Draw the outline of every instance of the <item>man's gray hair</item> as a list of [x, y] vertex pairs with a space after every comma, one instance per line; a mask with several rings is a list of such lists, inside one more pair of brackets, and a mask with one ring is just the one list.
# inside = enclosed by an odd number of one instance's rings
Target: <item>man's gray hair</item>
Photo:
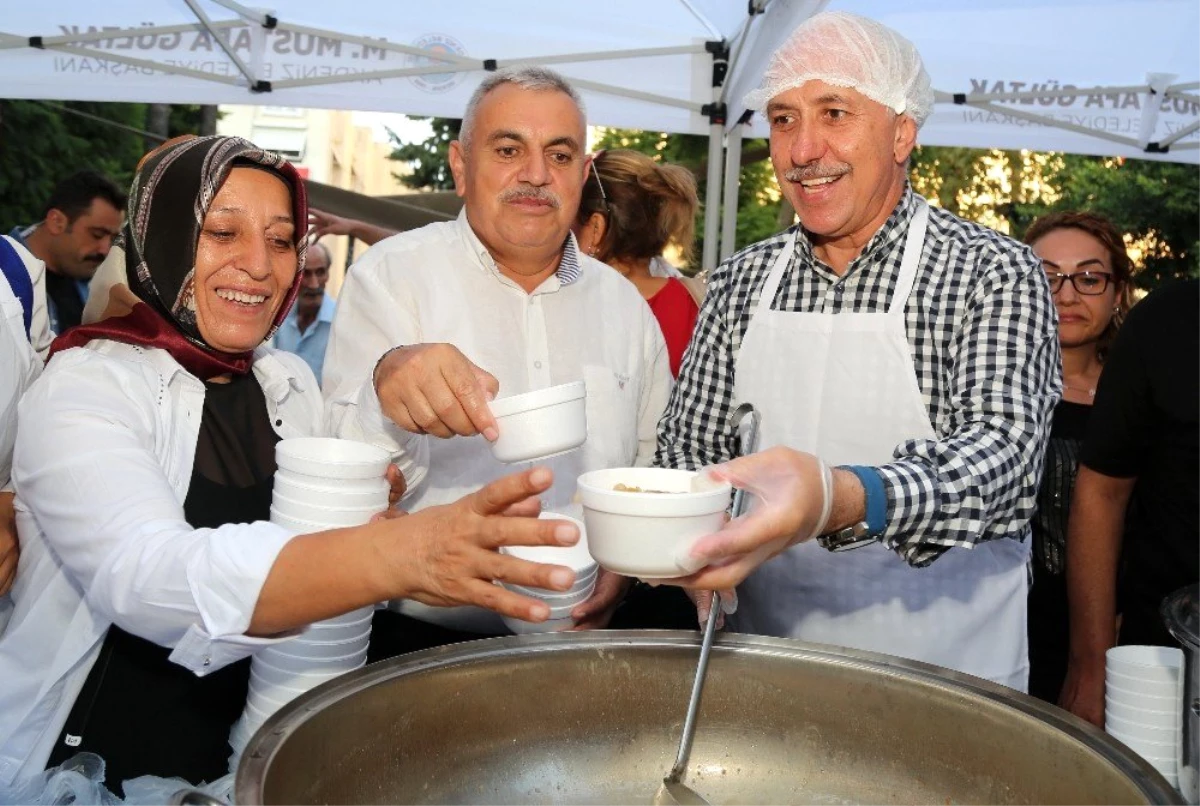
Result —
[[479, 105], [490, 92], [505, 84], [514, 84], [526, 90], [543, 91], [557, 91], [569, 96], [579, 110], [581, 115], [586, 119], [586, 111], [581, 96], [562, 75], [550, 69], [534, 65], [506, 67], [491, 73], [483, 79], [471, 96], [465, 109], [458, 139], [462, 144], [464, 151], [469, 150], [471, 135]]
[[310, 255], [314, 249], [318, 249], [322, 251], [326, 259], [326, 264], [328, 268], [332, 269], [333, 265], [333, 255], [327, 245], [320, 241], [315, 241], [308, 246], [308, 251]]

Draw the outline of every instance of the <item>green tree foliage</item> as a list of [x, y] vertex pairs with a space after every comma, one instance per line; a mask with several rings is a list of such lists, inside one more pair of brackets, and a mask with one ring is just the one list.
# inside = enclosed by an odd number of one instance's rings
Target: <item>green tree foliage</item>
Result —
[[1136, 277], [1139, 286], [1149, 289], [1175, 278], [1200, 276], [1200, 171], [1196, 166], [1128, 159], [1124, 160], [1071, 156], [1063, 156], [1056, 175], [1062, 196], [1054, 203], [1045, 205], [1017, 205], [1016, 216], [1027, 222], [1037, 215], [1053, 210], [1080, 209], [1095, 211], [1109, 218], [1119, 230], [1130, 235], [1141, 254], [1141, 268]]
[[461, 125], [460, 119], [428, 118], [433, 131], [432, 136], [419, 143], [404, 143], [394, 131], [387, 130], [394, 146], [389, 158], [411, 165], [412, 173], [407, 175], [395, 174], [396, 178], [409, 187], [416, 189], [449, 190], [455, 188], [448, 158], [449, 144], [458, 137]]
[[[34, 101], [0, 100], [0, 230], [8, 232], [12, 227], [37, 221], [54, 185], [70, 174], [86, 168], [96, 170], [110, 177], [121, 187], [128, 187], [137, 163], [146, 150], [147, 140], [141, 133], [145, 128], [147, 105], [91, 102], [45, 103]], [[172, 105], [167, 136], [198, 132], [202, 108], [197, 105]], [[64, 108], [93, 116], [99, 120], [66, 112]]]
[[[0, 227], [6, 232], [14, 226], [38, 220], [53, 186], [71, 173], [87, 168], [102, 172], [122, 186], [128, 186], [137, 161], [144, 152], [142, 139], [138, 134], [92, 120], [64, 113], [56, 108], [33, 101], [0, 101]], [[141, 129], [144, 117], [144, 106], [136, 104], [87, 103], [79, 102], [62, 105], [111, 120], [134, 129]]]
[[1059, 210], [1090, 210], [1106, 216], [1128, 236], [1135, 261], [1137, 285], [1151, 289], [1171, 278], [1200, 275], [1200, 171], [1192, 165], [1050, 153], [987, 150], [945, 147], [921, 147], [914, 152], [911, 167], [912, 184], [919, 192], [960, 216], [986, 224], [1019, 238], [1035, 217]]

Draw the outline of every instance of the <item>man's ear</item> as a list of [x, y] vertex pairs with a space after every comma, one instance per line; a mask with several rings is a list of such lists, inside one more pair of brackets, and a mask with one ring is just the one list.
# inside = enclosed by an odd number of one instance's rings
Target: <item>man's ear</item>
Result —
[[903, 164], [908, 160], [916, 144], [917, 132], [917, 125], [914, 119], [908, 114], [902, 114], [897, 117], [895, 128], [894, 157], [897, 164]]
[[449, 146], [448, 157], [455, 185], [456, 194], [460, 197], [464, 197], [466, 190], [466, 156], [460, 140], [453, 140]]
[[61, 235], [66, 231], [69, 225], [69, 220], [65, 213], [56, 208], [52, 208], [47, 214], [44, 223], [48, 231], [53, 235]]

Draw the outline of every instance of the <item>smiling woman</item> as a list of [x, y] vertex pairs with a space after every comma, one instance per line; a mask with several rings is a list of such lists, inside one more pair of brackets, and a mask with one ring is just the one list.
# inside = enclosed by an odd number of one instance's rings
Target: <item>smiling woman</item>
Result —
[[498, 577], [529, 587], [565, 590], [575, 581], [568, 570], [499, 555], [498, 545], [574, 543], [579, 532], [557, 520], [538, 520], [531, 497], [551, 486], [546, 469], [514, 474], [455, 501], [402, 518], [380, 518], [365, 525], [299, 535], [270, 520], [278, 440], [323, 434], [324, 407], [316, 378], [300, 357], [264, 346], [297, 295], [307, 217], [303, 184], [289, 163], [238, 138], [208, 137], [165, 144], [143, 163], [134, 181], [125, 233], [130, 286], [114, 286], [104, 318], [56, 340], [52, 358], [20, 403], [13, 471], [21, 555], [12, 595], [15, 606], [0, 648], [0, 794], [85, 751], [106, 761], [106, 786], [120, 794], [123, 781], [144, 774], [211, 782], [228, 770], [230, 728], [246, 706], [251, 654], [294, 638], [306, 625], [397, 597], [437, 605], [478, 604], [524, 620], [545, 620], [549, 607], [491, 584]]

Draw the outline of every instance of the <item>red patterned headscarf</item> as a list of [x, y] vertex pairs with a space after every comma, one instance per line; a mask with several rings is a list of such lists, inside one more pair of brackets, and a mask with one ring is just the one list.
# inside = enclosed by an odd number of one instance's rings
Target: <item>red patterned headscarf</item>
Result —
[[288, 313], [299, 291], [305, 258], [308, 214], [304, 183], [294, 167], [283, 158], [236, 137], [212, 136], [169, 142], [150, 155], [137, 170], [129, 198], [129, 212], [124, 232], [128, 285], [137, 299], [124, 309], [91, 325], [74, 328], [54, 341], [51, 353], [102, 338], [165, 349], [187, 370], [203, 380], [227, 373], [244, 374], [251, 369], [252, 352], [233, 354], [218, 351], [205, 342], [197, 326], [194, 292], [194, 268], [198, 241], [207, 211], [232, 168], [242, 166], [260, 168], [278, 176], [290, 188], [298, 262], [296, 276], [264, 340], [271, 337]]

